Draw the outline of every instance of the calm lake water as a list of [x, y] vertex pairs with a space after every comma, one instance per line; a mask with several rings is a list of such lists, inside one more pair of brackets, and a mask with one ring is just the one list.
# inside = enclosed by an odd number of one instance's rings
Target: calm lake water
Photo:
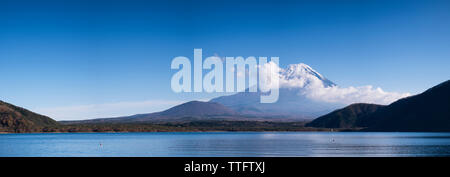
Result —
[[89, 156], [93, 157], [104, 156], [124, 156], [129, 157], [140, 156], [149, 157], [156, 156], [160, 157], [207, 156], [232, 156], [236, 157], [243, 156], [363, 156], [450, 156], [450, 133], [386, 133], [334, 132], [258, 132], [246, 133], [242, 132], [208, 133], [200, 133], [72, 133], [50, 134], [0, 134], [0, 156], [14, 156], [18, 157], [33, 156], [67, 157], [72, 156]]

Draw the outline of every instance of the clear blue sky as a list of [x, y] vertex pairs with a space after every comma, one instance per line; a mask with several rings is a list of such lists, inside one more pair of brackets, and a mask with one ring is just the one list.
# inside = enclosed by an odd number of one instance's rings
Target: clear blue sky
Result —
[[280, 66], [301, 62], [309, 65], [340, 86], [374, 85], [388, 91], [418, 93], [450, 78], [450, 1], [425, 0], [421, 1], [320, 1], [169, 1], [113, 1], [83, 0], [48, 1], [0, 0], [0, 72], [1, 78], [0, 99], [31, 109], [153, 100], [185, 100], [209, 98], [213, 95], [174, 94], [170, 88], [170, 79], [174, 72], [170, 68], [170, 61], [177, 56], [186, 56], [192, 58], [194, 48], [203, 48], [203, 56], [280, 56]]

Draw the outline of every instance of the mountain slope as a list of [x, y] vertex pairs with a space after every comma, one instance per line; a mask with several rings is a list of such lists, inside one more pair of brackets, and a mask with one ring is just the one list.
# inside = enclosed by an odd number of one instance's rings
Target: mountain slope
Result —
[[376, 112], [365, 117], [358, 124], [362, 126], [367, 127], [366, 131], [450, 131], [450, 80], [438, 85], [418, 95], [401, 99]]
[[366, 116], [370, 114], [375, 112], [385, 106], [373, 104], [356, 103], [358, 104], [353, 104], [341, 109], [332, 112], [326, 115], [322, 116], [305, 125], [308, 127], [335, 128], [358, 128], [357, 121]]
[[0, 132], [34, 132], [41, 131], [45, 127], [57, 126], [58, 124], [56, 121], [48, 117], [41, 115], [35, 113], [20, 107], [15, 106], [6, 102], [0, 101]]
[[185, 116], [203, 116], [224, 115], [232, 115], [236, 114], [234, 111], [218, 103], [214, 103], [197, 101], [189, 101], [191, 102], [184, 103], [180, 105], [176, 106], [162, 112], [158, 113], [159, 116], [170, 116], [174, 117]]
[[313, 100], [302, 94], [305, 88], [310, 84], [321, 84], [325, 87], [331, 87], [336, 85], [306, 64], [301, 63], [299, 64], [290, 64], [286, 69], [282, 69], [279, 73], [280, 81], [279, 98], [277, 102], [273, 103], [260, 103], [260, 98], [263, 93], [259, 92], [241, 92], [233, 95], [220, 97], [210, 100], [210, 102], [216, 102], [224, 105], [243, 115], [252, 116], [260, 116], [283, 117], [302, 119], [311, 119], [329, 112], [345, 105], [338, 103], [332, 103]]
[[238, 114], [230, 109], [218, 103], [207, 102], [195, 101], [191, 101], [173, 107], [161, 112], [152, 113], [146, 114], [139, 114], [131, 116], [120, 117], [114, 118], [107, 118], [95, 119], [79, 121], [67, 121], [61, 122], [65, 124], [80, 123], [93, 123], [126, 122], [141, 122], [164, 121], [180, 121], [189, 119], [194, 120], [198, 120], [207, 119], [215, 117], [228, 116], [233, 116]]
[[340, 128], [365, 128], [364, 131], [414, 131], [418, 132], [443, 131], [450, 131], [450, 81], [446, 81], [420, 94], [413, 96], [401, 99], [387, 106], [364, 104], [354, 104], [316, 119], [307, 125], [313, 127]]
[[231, 116], [236, 114], [234, 111], [218, 103], [214, 103], [197, 101], [189, 101], [191, 102], [184, 103], [180, 105], [175, 106], [171, 108], [161, 112], [146, 114], [140, 114], [128, 117], [120, 118], [126, 121], [138, 121], [142, 122], [149, 121], [176, 121], [190, 119], [206, 119], [211, 117], [220, 116]]

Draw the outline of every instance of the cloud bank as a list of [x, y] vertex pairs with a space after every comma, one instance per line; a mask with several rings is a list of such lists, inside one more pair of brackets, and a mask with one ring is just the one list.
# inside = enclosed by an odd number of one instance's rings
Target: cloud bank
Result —
[[386, 105], [405, 97], [410, 96], [410, 93], [405, 93], [387, 92], [378, 87], [376, 88], [370, 85], [365, 86], [351, 87], [342, 88], [338, 86], [327, 87], [319, 86], [308, 86], [299, 93], [305, 95], [309, 98], [313, 99], [327, 102], [342, 103], [346, 105], [356, 103], [366, 103], [379, 104]]
[[299, 64], [291, 65], [286, 69], [279, 68], [275, 63], [267, 63], [261, 68], [272, 68], [266, 71], [272, 71], [271, 76], [274, 77], [279, 77], [279, 84], [280, 88], [299, 88], [299, 94], [303, 95], [311, 99], [320, 101], [346, 104], [346, 105], [354, 103], [367, 103], [387, 105], [399, 99], [410, 96], [410, 93], [405, 93], [389, 92], [385, 91], [379, 87], [374, 87], [370, 85], [360, 86], [340, 87], [336, 85], [330, 86], [326, 86], [322, 76], [310, 67], [304, 64]]

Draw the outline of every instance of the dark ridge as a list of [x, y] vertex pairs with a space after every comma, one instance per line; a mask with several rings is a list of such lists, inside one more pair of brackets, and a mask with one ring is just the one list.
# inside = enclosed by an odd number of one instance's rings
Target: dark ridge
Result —
[[450, 80], [429, 89], [421, 94], [401, 99], [374, 113], [367, 116], [359, 122], [360, 125], [367, 127], [366, 131], [438, 131], [450, 131]]
[[378, 110], [383, 107], [383, 105], [369, 104], [361, 103], [356, 103], [358, 104], [353, 104], [341, 109], [337, 110], [325, 115], [318, 118], [305, 125], [308, 127], [334, 128], [357, 128], [358, 126], [356, 125], [357, 121], [363, 117], [368, 115]]
[[338, 128], [364, 128], [363, 131], [418, 132], [446, 132], [450, 131], [450, 80], [429, 89], [426, 91], [420, 94], [401, 99], [387, 106], [364, 104], [355, 104], [333, 112], [324, 116], [320, 117], [309, 123], [305, 126], [317, 127]]
[[56, 121], [46, 116], [41, 115], [30, 111], [26, 109], [19, 107], [13, 105], [2, 101], [0, 101], [0, 132], [14, 132], [18, 133], [25, 132], [40, 132], [43, 128], [48, 127], [57, 126], [58, 124]]

